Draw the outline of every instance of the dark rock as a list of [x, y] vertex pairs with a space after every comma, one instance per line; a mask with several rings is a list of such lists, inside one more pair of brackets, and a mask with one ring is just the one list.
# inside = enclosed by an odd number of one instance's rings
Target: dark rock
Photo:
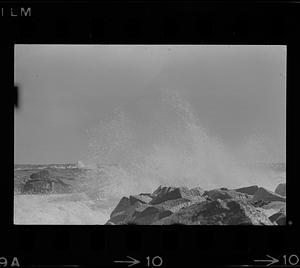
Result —
[[250, 204], [256, 207], [264, 207], [270, 203], [270, 201], [260, 200], [253, 200], [253, 199], [249, 201]]
[[170, 200], [181, 198], [189, 199], [193, 199], [194, 197], [190, 192], [188, 188], [186, 187], [163, 187], [159, 188], [153, 193], [155, 196], [151, 202], [149, 203], [153, 205], [161, 203], [165, 201]]
[[163, 207], [159, 206], [146, 206], [142, 209], [140, 208], [135, 210], [134, 214], [133, 214], [131, 219], [128, 219], [129, 222], [138, 224], [143, 225], [147, 225], [151, 224], [156, 221], [163, 218], [168, 216], [172, 214], [172, 212], [168, 210], [165, 210]]
[[160, 185], [156, 190], [152, 193], [153, 197], [160, 195], [162, 195], [170, 191], [175, 189], [177, 187], [169, 187]]
[[269, 201], [281, 201], [285, 202], [286, 200], [286, 198], [282, 196], [272, 192], [262, 187], [260, 187], [256, 192], [253, 197], [253, 200], [258, 201], [258, 200]]
[[135, 202], [140, 201], [142, 203], [148, 204], [152, 199], [151, 195], [149, 194], [141, 194], [132, 196], [129, 197], [130, 203], [132, 206]]
[[211, 200], [222, 199], [227, 199], [232, 197], [229, 192], [224, 190], [218, 189], [213, 189], [215, 190], [206, 191], [204, 192], [204, 196], [208, 196]]
[[182, 224], [193, 225], [273, 225], [266, 215], [254, 207], [241, 200], [226, 199], [222, 200], [218, 199], [213, 201], [207, 201], [196, 203], [173, 214], [154, 223], [156, 225]]
[[[167, 200], [158, 204], [153, 205], [149, 204], [141, 203], [140, 201], [140, 205], [133, 208], [132, 204], [130, 207], [130, 213], [128, 208], [120, 213], [115, 214], [111, 215], [114, 216], [109, 220], [117, 224], [127, 224], [128, 222], [137, 224], [142, 225], [148, 225], [153, 223], [161, 219], [169, 216], [174, 213], [199, 201], [200, 197], [195, 200], [185, 199], [183, 198]], [[203, 196], [201, 200], [204, 201], [206, 200]]]
[[[282, 217], [275, 219], [273, 224], [268, 217], [277, 212], [274, 207], [267, 208], [262, 206], [267, 206], [271, 201], [261, 199], [255, 200], [252, 195], [225, 188], [216, 189], [204, 192], [199, 186], [190, 190], [186, 187], [160, 187], [152, 194], [142, 194], [128, 197], [123, 197], [113, 211], [107, 224], [136, 224], [140, 225], [163, 224], [178, 224], [223, 225], [275, 225], [283, 221]], [[284, 202], [273, 201], [273, 206], [278, 205]], [[262, 197], [268, 196], [269, 192]]]
[[131, 205], [126, 208], [126, 209], [116, 212], [112, 213], [110, 218], [108, 222], [112, 222], [112, 223], [120, 225], [121, 224], [126, 224], [132, 220], [132, 217], [138, 207], [146, 205], [138, 201]]
[[280, 217], [279, 216], [275, 222], [278, 224], [276, 225], [286, 225], [286, 216], [282, 215]]
[[51, 193], [54, 186], [52, 181], [48, 180], [30, 180], [25, 183], [22, 189], [22, 193], [25, 194], [42, 194]]
[[123, 197], [119, 202], [115, 209], [111, 212], [110, 217], [112, 217], [117, 214], [123, 211], [124, 211], [129, 208], [130, 204], [130, 202], [129, 198], [125, 197]]
[[25, 194], [41, 194], [60, 193], [68, 193], [72, 192], [72, 188], [71, 185], [67, 184], [62, 181], [58, 179], [33, 179], [35, 180], [30, 180], [26, 181], [22, 189], [22, 193]]
[[45, 169], [44, 169], [40, 171], [32, 174], [30, 175], [30, 179], [34, 180], [39, 179], [49, 179], [51, 176], [49, 170]]
[[[189, 206], [194, 203], [198, 202], [199, 198], [193, 201], [189, 199], [185, 199], [183, 198], [167, 200], [158, 204], [154, 205], [143, 203], [139, 201], [135, 200], [135, 202], [131, 204], [129, 199], [129, 205], [127, 198], [123, 197], [116, 208], [111, 214], [111, 218], [110, 218], [109, 222], [113, 222], [115, 224], [125, 224], [130, 223], [142, 225], [147, 225], [151, 224], [156, 221], [169, 216], [174, 213], [185, 207]], [[201, 200], [206, 200], [203, 196]]]
[[221, 187], [220, 190], [229, 190], [229, 189], [225, 187]]
[[215, 189], [208, 191], [204, 191], [206, 192], [202, 195], [205, 196], [207, 196], [210, 200], [214, 200], [221, 199], [221, 200], [228, 199], [238, 199], [247, 200], [251, 198], [246, 194], [237, 192], [233, 190], [224, 190], [224, 188], [219, 188], [221, 189]]
[[282, 183], [278, 185], [275, 190], [275, 193], [278, 194], [282, 196], [286, 196], [286, 183]]
[[190, 188], [190, 192], [192, 196], [202, 196], [204, 193], [205, 192], [204, 189], [203, 189], [200, 187], [195, 187], [191, 189]]
[[280, 211], [270, 216], [269, 218], [271, 222], [275, 222], [278, 225], [286, 225], [286, 213], [285, 209], [281, 209]]
[[177, 212], [178, 211], [183, 208], [187, 207], [195, 203], [196, 202], [205, 201], [206, 199], [207, 198], [202, 197], [201, 201], [200, 198], [196, 200], [193, 200], [182, 198], [170, 200], [165, 201], [154, 206], [159, 207], [160, 207], [173, 213]]
[[154, 190], [152, 194], [153, 196], [153, 197], [157, 195], [162, 191], [160, 190], [164, 187], [161, 185], [156, 189]]
[[154, 197], [153, 193], [141, 193], [138, 195], [143, 195], [148, 196], [152, 198]]
[[60, 193], [68, 193], [72, 192], [73, 189], [71, 185], [68, 181], [58, 178], [52, 174], [49, 170], [45, 169], [38, 172], [34, 173], [30, 175], [29, 179], [26, 180], [22, 188], [22, 193], [25, 194], [39, 194]]
[[253, 186], [238, 188], [239, 189], [235, 189], [235, 191], [243, 193], [250, 195], [254, 195], [255, 193], [259, 188], [257, 185], [253, 185]]

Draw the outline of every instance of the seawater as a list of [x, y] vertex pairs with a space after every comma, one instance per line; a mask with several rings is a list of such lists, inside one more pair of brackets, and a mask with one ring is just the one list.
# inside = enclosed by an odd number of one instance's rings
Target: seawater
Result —
[[[253, 165], [257, 159], [249, 159], [247, 152], [240, 153], [230, 147], [219, 137], [213, 135], [202, 126], [197, 114], [188, 102], [182, 98], [178, 92], [164, 89], [160, 91], [161, 96], [158, 100], [157, 106], [161, 105], [166, 114], [161, 114], [159, 131], [153, 131], [153, 135], [142, 136], [140, 129], [144, 126], [138, 124], [125, 109], [118, 107], [113, 114], [100, 121], [99, 124], [88, 130], [89, 150], [87, 157], [80, 164], [90, 168], [82, 182], [86, 192], [98, 192], [103, 199], [118, 199], [125, 196], [146, 192], [153, 192], [159, 185], [192, 187], [199, 186], [205, 189], [210, 189], [222, 187], [235, 188], [253, 185], [261, 186], [273, 191], [279, 182], [285, 182], [285, 170], [275, 170], [269, 167], [264, 168]], [[147, 127], [151, 133], [151, 125], [148, 120]], [[155, 117], [151, 122], [155, 125]]]

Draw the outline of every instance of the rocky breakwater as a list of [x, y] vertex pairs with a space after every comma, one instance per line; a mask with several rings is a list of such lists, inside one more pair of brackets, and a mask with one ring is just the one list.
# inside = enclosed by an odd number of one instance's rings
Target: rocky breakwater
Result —
[[29, 179], [26, 179], [26, 180], [21, 190], [22, 195], [23, 194], [36, 194], [65, 193], [69, 193], [72, 191], [72, 187], [70, 183], [70, 180], [67, 180], [62, 178], [58, 178], [53, 171], [46, 169], [41, 170], [41, 171], [31, 174]]
[[122, 198], [110, 215], [107, 225], [122, 225], [126, 224], [149, 225], [169, 225], [173, 224], [186, 225], [272, 225], [285, 224], [285, 198], [264, 188], [256, 186], [234, 189], [220, 188], [206, 191], [200, 187], [189, 189], [186, 187], [166, 187], [160, 186], [152, 193], [143, 193]]

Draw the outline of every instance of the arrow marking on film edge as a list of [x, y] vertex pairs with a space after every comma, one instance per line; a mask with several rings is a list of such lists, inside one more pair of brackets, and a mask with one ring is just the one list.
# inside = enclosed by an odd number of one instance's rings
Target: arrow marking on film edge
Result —
[[253, 260], [256, 262], [268, 262], [270, 263], [265, 266], [270, 266], [278, 262], [279, 262], [279, 260], [269, 255], [265, 255], [271, 259], [263, 260]]
[[129, 256], [126, 257], [132, 260], [122, 261], [113, 261], [116, 263], [127, 263], [129, 264], [128, 267], [135, 265], [139, 263], [140, 263], [140, 261], [133, 258]]

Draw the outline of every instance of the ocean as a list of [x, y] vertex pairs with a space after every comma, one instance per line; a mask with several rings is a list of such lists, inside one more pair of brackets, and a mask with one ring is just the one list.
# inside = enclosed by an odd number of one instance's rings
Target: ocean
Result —
[[[46, 223], [50, 221], [59, 224], [63, 222], [81, 224], [83, 219], [78, 216], [82, 213], [92, 215], [89, 222], [93, 225], [99, 217], [99, 224], [103, 224], [114, 207], [122, 197], [142, 193], [153, 192], [159, 185], [168, 186], [179, 186], [194, 187], [199, 186], [206, 190], [223, 187], [231, 189], [255, 185], [274, 191], [277, 185], [286, 181], [285, 163], [271, 160], [262, 161], [268, 154], [260, 140], [256, 143], [260, 146], [244, 146], [233, 148], [219, 137], [212, 134], [202, 125], [198, 116], [189, 103], [176, 93], [167, 90], [162, 92], [160, 117], [147, 118], [146, 122], [138, 127], [133, 117], [126, 113], [126, 109], [116, 109], [115, 112], [87, 131], [89, 144], [88, 153], [84, 160], [77, 163], [37, 165], [15, 165], [14, 169], [15, 189], [15, 216], [16, 223], [29, 222], [36, 218], [35, 223]], [[72, 191], [71, 195], [75, 195], [74, 201], [65, 195], [60, 201], [53, 201], [51, 194], [46, 196], [29, 195], [25, 196], [21, 191], [22, 185], [29, 179], [30, 175], [43, 169], [51, 170], [51, 174], [71, 186]], [[147, 129], [151, 133], [147, 135], [139, 129]], [[151, 132], [150, 126], [158, 126], [156, 130]], [[78, 211], [75, 217], [72, 211]], [[248, 137], [252, 142], [254, 137]], [[100, 213], [102, 218], [98, 215], [93, 213]], [[51, 216], [47, 214], [56, 213]]]

